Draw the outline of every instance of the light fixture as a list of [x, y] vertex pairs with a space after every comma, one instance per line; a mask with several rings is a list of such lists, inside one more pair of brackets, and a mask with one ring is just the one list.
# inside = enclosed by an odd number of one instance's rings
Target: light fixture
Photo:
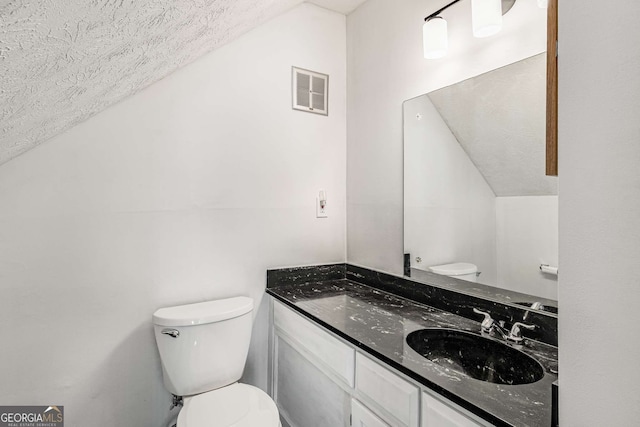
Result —
[[423, 26], [423, 41], [424, 57], [427, 59], [436, 59], [446, 56], [448, 45], [447, 22], [439, 14], [461, 0], [453, 0], [453, 1], [428, 16], [424, 20], [425, 22]]
[[[500, 31], [502, 26], [502, 16], [509, 11], [514, 4], [516, 0], [471, 0], [472, 4], [472, 23], [473, 33], [475, 37], [488, 37]], [[453, 0], [448, 4], [424, 18], [423, 33], [423, 39], [424, 57], [427, 59], [433, 59], [440, 58], [446, 55], [448, 47], [447, 22], [439, 14], [461, 0]], [[537, 0], [539, 7], [545, 7], [549, 0]]]
[[424, 57], [427, 59], [435, 59], [444, 57], [447, 53], [448, 45], [447, 24], [446, 20], [439, 16], [428, 19], [423, 26], [423, 39]]
[[474, 36], [478, 38], [488, 37], [497, 33], [502, 29], [502, 5], [501, 0], [471, 0], [472, 4], [472, 24]]

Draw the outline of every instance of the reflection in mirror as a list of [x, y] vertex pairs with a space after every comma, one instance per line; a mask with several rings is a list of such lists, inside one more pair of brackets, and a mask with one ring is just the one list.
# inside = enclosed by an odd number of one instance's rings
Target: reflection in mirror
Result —
[[462, 282], [448, 279], [454, 287], [472, 292], [507, 296], [508, 302], [520, 303], [542, 302], [543, 308], [557, 306], [557, 276], [540, 270], [541, 264], [556, 268], [558, 260], [557, 233], [557, 178], [545, 176], [545, 88], [546, 83], [545, 54], [541, 54], [407, 101], [403, 104], [404, 122], [404, 241], [405, 259], [409, 261], [411, 276], [433, 277], [432, 272], [468, 281]]

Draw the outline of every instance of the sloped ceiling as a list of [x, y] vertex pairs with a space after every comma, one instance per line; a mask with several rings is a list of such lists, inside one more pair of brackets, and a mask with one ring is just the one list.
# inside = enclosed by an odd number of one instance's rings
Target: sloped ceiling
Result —
[[[0, 0], [0, 164], [32, 148], [143, 88], [210, 51], [298, 4], [304, 0]], [[362, 1], [348, 0], [350, 4]]]
[[357, 8], [361, 4], [367, 0], [309, 0], [309, 2], [328, 9], [344, 14], [348, 14]]
[[557, 194], [557, 178], [545, 176], [546, 70], [546, 54], [541, 54], [427, 94], [456, 138], [497, 196], [528, 196]]

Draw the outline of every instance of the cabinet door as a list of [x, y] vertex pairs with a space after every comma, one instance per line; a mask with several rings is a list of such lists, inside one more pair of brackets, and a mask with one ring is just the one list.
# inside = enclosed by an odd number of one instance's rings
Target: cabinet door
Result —
[[304, 356], [282, 339], [276, 335], [275, 342], [276, 362], [274, 368], [274, 398], [281, 414], [290, 427], [348, 427], [349, 417], [350, 395], [327, 376]]
[[375, 415], [367, 408], [361, 403], [355, 399], [352, 399], [351, 410], [351, 425], [354, 427], [391, 427]]
[[422, 427], [481, 427], [482, 425], [475, 422], [453, 408], [434, 398], [425, 393], [422, 393]]

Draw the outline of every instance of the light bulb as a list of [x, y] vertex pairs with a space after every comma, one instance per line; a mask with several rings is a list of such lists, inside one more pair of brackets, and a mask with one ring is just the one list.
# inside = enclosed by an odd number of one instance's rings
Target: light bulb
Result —
[[435, 59], [443, 57], [446, 55], [448, 47], [447, 22], [441, 17], [437, 16], [426, 21], [423, 26], [423, 39], [424, 57], [427, 59]]
[[501, 30], [502, 24], [502, 4], [501, 0], [472, 0], [472, 24], [474, 36], [478, 38], [487, 37], [495, 34]]

